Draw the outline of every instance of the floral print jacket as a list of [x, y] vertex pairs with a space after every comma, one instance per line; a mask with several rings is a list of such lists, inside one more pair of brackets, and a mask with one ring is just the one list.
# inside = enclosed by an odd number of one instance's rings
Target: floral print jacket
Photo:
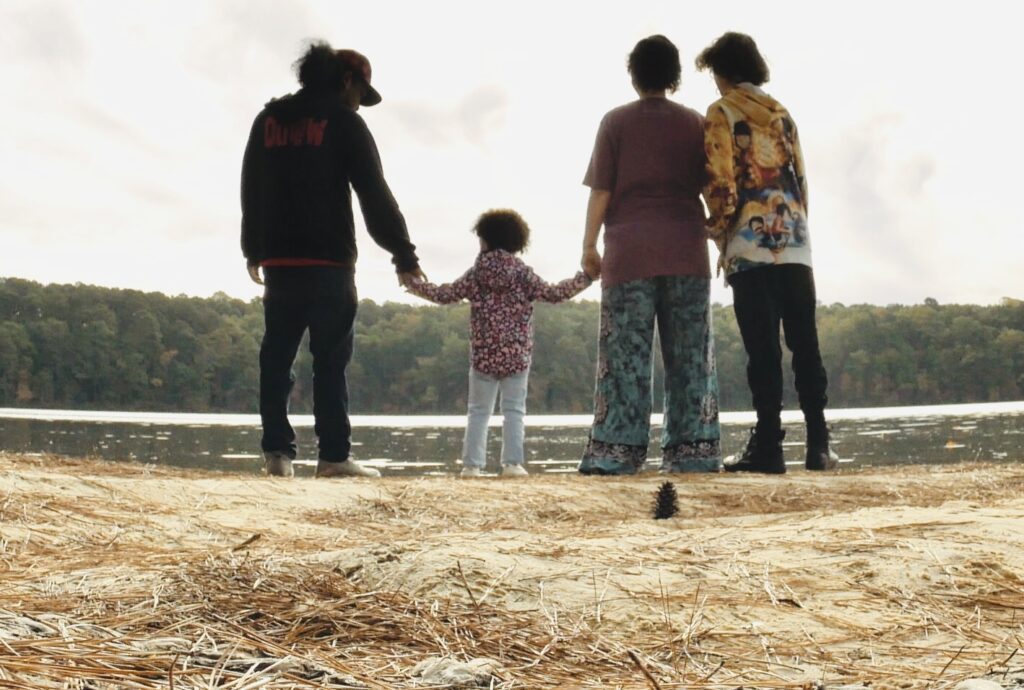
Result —
[[424, 281], [414, 281], [409, 287], [410, 292], [440, 305], [469, 300], [471, 304], [471, 366], [476, 371], [497, 378], [503, 378], [526, 370], [530, 367], [533, 344], [532, 329], [533, 302], [538, 300], [553, 303], [566, 301], [588, 287], [592, 281], [582, 270], [573, 277], [554, 284], [547, 283], [519, 258], [504, 250], [493, 250], [480, 253], [473, 266], [453, 283], [437, 285]]
[[796, 126], [787, 110], [776, 100], [753, 84], [743, 83], [710, 106], [704, 123], [707, 179], [704, 195], [710, 214], [707, 231], [720, 250], [719, 266], [730, 276], [739, 271], [770, 265], [791, 263], [811, 265], [811, 248], [807, 222], [808, 196], [803, 159]]

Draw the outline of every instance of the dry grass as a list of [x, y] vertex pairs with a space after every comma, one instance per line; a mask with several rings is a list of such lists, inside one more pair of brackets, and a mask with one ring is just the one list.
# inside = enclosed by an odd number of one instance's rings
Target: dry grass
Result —
[[93, 461], [0, 455], [0, 688], [419, 688], [414, 667], [430, 657], [492, 658], [501, 664], [484, 688], [681, 688], [790, 687], [868, 683], [874, 688], [947, 687], [964, 678], [987, 675], [1009, 686], [1024, 676], [1024, 471], [1018, 466], [917, 467], [809, 476], [679, 478], [680, 514], [671, 520], [650, 520], [649, 507], [660, 478], [535, 477], [523, 482], [442, 479], [284, 482]]

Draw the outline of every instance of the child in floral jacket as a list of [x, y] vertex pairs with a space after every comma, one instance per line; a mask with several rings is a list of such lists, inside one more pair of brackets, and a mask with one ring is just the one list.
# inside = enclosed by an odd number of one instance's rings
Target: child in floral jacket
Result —
[[413, 281], [407, 288], [414, 294], [439, 304], [449, 304], [469, 299], [471, 306], [470, 331], [471, 366], [469, 373], [468, 416], [462, 456], [462, 477], [480, 477], [485, 464], [488, 423], [500, 390], [503, 425], [501, 460], [503, 476], [525, 476], [523, 442], [528, 376], [533, 348], [532, 317], [534, 300], [557, 303], [570, 299], [591, 284], [593, 278], [581, 271], [571, 278], [552, 285], [544, 281], [516, 255], [524, 250], [529, 240], [529, 227], [517, 212], [509, 210], [493, 210], [482, 214], [473, 229], [480, 241], [481, 251], [472, 267], [452, 284], [437, 285], [424, 281]]

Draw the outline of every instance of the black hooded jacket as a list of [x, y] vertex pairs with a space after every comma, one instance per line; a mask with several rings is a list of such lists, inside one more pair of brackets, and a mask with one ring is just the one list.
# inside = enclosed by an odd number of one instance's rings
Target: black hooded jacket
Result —
[[373, 138], [361, 116], [346, 107], [337, 94], [319, 94], [302, 91], [269, 102], [254, 120], [243, 160], [241, 184], [242, 217], [241, 242], [243, 253], [250, 265], [279, 259], [329, 261], [354, 268], [357, 255], [350, 190], [355, 189], [369, 234], [377, 244], [389, 252], [398, 272], [407, 272], [419, 267], [414, 245], [410, 242], [405, 221], [383, 176], [379, 155]]

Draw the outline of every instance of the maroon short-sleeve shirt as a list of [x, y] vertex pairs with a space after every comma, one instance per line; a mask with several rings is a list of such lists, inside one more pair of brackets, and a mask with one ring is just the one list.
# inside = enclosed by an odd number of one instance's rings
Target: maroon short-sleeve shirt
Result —
[[705, 229], [705, 211], [699, 197], [705, 176], [704, 162], [703, 117], [694, 110], [663, 98], [643, 98], [608, 112], [601, 122], [584, 184], [592, 188], [611, 191], [611, 198], [605, 221], [602, 285], [609, 287], [639, 279], [665, 275], [711, 277]]

